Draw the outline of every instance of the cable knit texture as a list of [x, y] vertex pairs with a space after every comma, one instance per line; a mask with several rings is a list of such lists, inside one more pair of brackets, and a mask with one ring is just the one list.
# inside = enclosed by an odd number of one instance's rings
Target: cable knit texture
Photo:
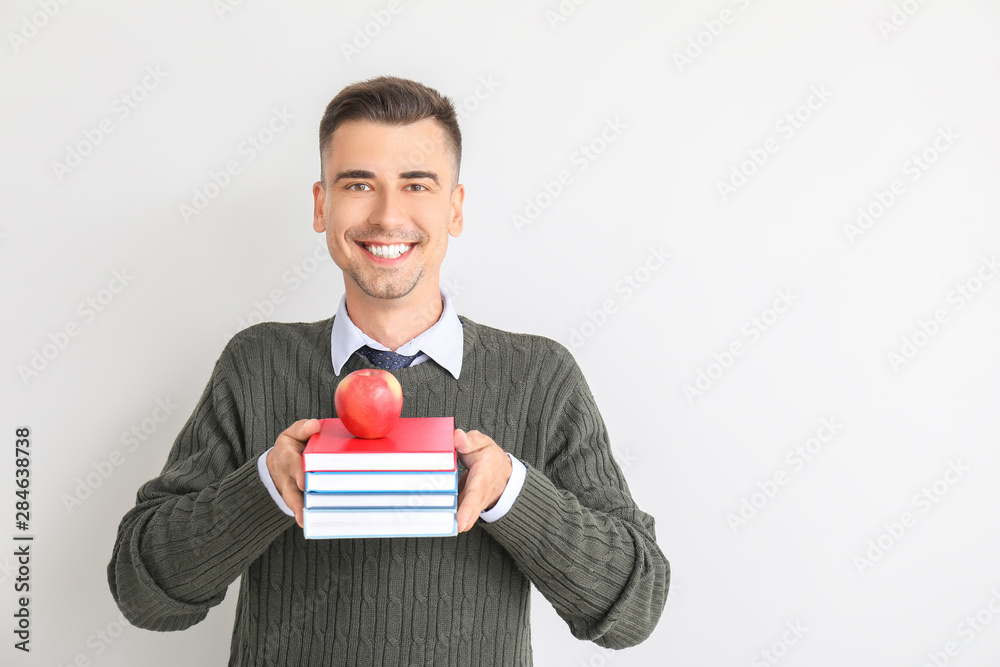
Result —
[[459, 381], [433, 361], [393, 371], [404, 389], [403, 417], [454, 416], [456, 428], [481, 431], [526, 464], [525, 484], [508, 513], [493, 524], [480, 520], [470, 531], [452, 537], [304, 540], [301, 528], [277, 507], [258, 476], [256, 460], [288, 426], [300, 419], [335, 417], [333, 394], [340, 377], [373, 364], [354, 354], [336, 377], [329, 352], [333, 318], [311, 323], [261, 323], [241, 331], [226, 345], [194, 410], [173, 445], [161, 474], [139, 488], [136, 504], [121, 521], [107, 573], [113, 597], [127, 619], [136, 626], [159, 631], [182, 630], [201, 621], [242, 574], [229, 665], [328, 666], [531, 666], [530, 587], [533, 583], [566, 622], [573, 636], [616, 650], [645, 641], [661, 616], [669, 585], [669, 564], [655, 542], [654, 518], [637, 507], [613, 455], [604, 423], [578, 364], [564, 346], [546, 337], [498, 330], [459, 316], [464, 332], [463, 364]]

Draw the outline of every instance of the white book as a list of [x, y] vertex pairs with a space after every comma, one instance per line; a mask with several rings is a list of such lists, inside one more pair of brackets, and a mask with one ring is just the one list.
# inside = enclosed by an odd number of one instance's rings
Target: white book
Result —
[[341, 510], [325, 509], [305, 509], [303, 523], [305, 539], [342, 538], [390, 537], [457, 536], [456, 512], [452, 510], [442, 510], [422, 509], [405, 511], [356, 509]]
[[393, 471], [389, 472], [371, 471], [335, 472], [306, 472], [306, 492], [361, 492], [398, 491], [415, 493], [440, 491], [445, 492], [457, 492], [458, 475], [457, 470], [449, 472], [411, 472]]
[[310, 492], [305, 494], [305, 508], [388, 508], [403, 509], [424, 507], [456, 509], [457, 505], [457, 494], [444, 492], [426, 493], [324, 493]]

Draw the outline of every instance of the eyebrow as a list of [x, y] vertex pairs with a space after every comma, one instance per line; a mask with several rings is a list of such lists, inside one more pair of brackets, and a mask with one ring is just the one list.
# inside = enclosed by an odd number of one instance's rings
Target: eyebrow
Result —
[[[375, 174], [371, 171], [359, 169], [341, 171], [337, 173], [333, 181], [334, 184], [341, 180], [354, 178], [365, 179], [372, 179], [376, 178]], [[431, 171], [417, 170], [412, 170], [399, 173], [399, 178], [408, 180], [419, 179], [432, 179], [436, 184], [441, 185], [436, 173]]]
[[431, 171], [417, 170], [410, 171], [399, 173], [399, 178], [404, 179], [432, 179], [436, 184], [440, 185], [437, 174]]

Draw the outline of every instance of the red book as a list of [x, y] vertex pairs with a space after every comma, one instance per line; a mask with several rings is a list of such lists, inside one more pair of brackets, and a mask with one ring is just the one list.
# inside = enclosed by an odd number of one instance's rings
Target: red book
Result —
[[339, 418], [321, 419], [321, 430], [310, 438], [303, 452], [303, 463], [305, 472], [360, 471], [455, 471], [457, 467], [457, 453], [454, 447], [454, 417], [434, 418], [400, 418], [388, 436], [376, 439], [364, 439], [353, 436], [343, 425]]

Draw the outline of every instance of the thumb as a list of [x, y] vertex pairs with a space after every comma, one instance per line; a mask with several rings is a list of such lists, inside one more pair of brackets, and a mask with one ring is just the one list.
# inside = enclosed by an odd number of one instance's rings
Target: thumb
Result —
[[310, 419], [302, 420], [297, 424], [298, 428], [298, 439], [305, 442], [310, 436], [321, 431], [322, 420], [312, 418]]
[[460, 453], [467, 453], [469, 448], [469, 442], [467, 434], [461, 429], [456, 428], [454, 432], [455, 449]]

